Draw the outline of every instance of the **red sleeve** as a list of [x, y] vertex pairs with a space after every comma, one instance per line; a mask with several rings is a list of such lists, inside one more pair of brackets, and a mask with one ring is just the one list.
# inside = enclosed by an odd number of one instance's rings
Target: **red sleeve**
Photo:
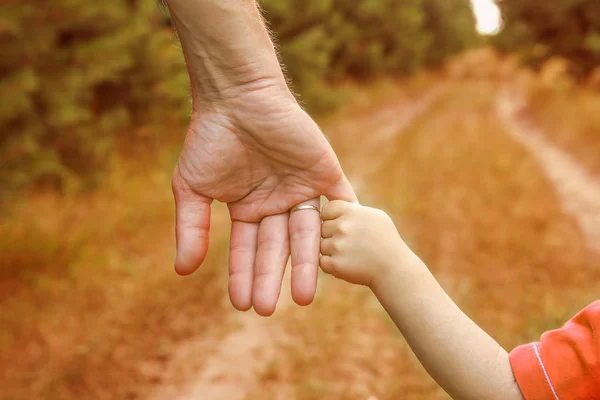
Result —
[[600, 399], [600, 367], [599, 363], [600, 307], [600, 302], [596, 302], [586, 308], [565, 325], [562, 329], [548, 332], [542, 335], [541, 342], [518, 347], [510, 355], [510, 362], [517, 382], [526, 400], [591, 400]]

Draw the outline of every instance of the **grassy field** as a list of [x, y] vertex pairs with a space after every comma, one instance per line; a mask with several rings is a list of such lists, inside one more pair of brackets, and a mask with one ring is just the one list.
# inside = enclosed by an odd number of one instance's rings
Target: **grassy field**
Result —
[[[236, 314], [227, 303], [226, 272], [229, 227], [225, 208], [220, 205], [213, 218], [212, 244], [209, 259], [198, 273], [188, 278], [178, 278], [171, 269], [174, 252], [173, 207], [169, 183], [178, 145], [151, 147], [145, 156], [122, 157], [94, 193], [61, 196], [48, 191], [19, 198], [2, 211], [0, 223], [0, 371], [0, 400], [145, 399], [162, 380], [162, 373], [181, 342], [199, 337], [207, 340], [196, 358], [206, 359], [234, 327]], [[347, 88], [348, 106], [320, 121], [365, 204], [385, 209], [395, 220], [404, 238], [424, 259], [445, 288], [464, 310], [507, 348], [538, 338], [541, 332], [556, 327], [596, 297], [599, 261], [585, 246], [585, 240], [572, 215], [562, 209], [553, 186], [530, 153], [511, 139], [496, 112], [496, 99], [503, 89], [504, 81], [483, 76], [451, 78], [425, 75], [403, 82], [383, 81], [367, 89]], [[259, 385], [248, 389], [247, 399], [443, 399], [447, 397], [424, 372], [401, 337], [369, 292], [323, 276], [315, 305], [307, 308], [289, 308], [264, 324], [285, 331], [267, 344], [278, 348], [275, 356], [259, 374]], [[599, 173], [598, 96], [576, 88], [569, 95], [529, 91], [530, 114], [548, 133], [549, 138], [581, 161], [588, 168]], [[227, 359], [232, 368], [249, 368]]]
[[153, 160], [159, 162], [152, 168], [142, 171], [138, 166], [121, 162], [103, 179], [104, 183], [96, 192], [83, 195], [61, 196], [51, 193], [41, 193], [21, 199], [2, 220], [0, 231], [3, 239], [0, 244], [2, 284], [0, 316], [0, 363], [2, 371], [0, 399], [98, 399], [137, 398], [158, 377], [172, 350], [173, 344], [202, 332], [227, 328], [226, 317], [219, 326], [212, 324], [211, 317], [222, 312], [226, 295], [226, 268], [228, 240], [227, 225], [222, 223], [223, 209], [216, 213], [216, 224], [223, 227], [214, 232], [212, 251], [206, 267], [191, 279], [178, 278], [171, 267], [174, 254], [174, 209], [170, 192], [170, 174], [176, 152], [156, 152]]

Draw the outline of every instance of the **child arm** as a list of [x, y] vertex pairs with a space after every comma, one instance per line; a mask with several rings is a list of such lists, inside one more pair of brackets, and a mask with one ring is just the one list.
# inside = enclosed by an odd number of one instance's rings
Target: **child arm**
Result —
[[438, 284], [424, 265], [418, 265], [421, 260], [414, 260], [413, 276], [409, 278], [412, 282], [408, 285], [405, 276], [393, 273], [372, 289], [375, 294], [404, 336], [411, 348], [427, 371], [446, 392], [455, 399], [495, 399], [510, 400], [523, 398], [513, 375], [507, 352], [492, 338], [463, 313]]
[[390, 218], [382, 211], [343, 202], [331, 202], [325, 206], [322, 213], [324, 222], [322, 227], [321, 266], [324, 271], [355, 284], [362, 284], [370, 287], [402, 333], [424, 367], [437, 382], [455, 399], [522, 400], [522, 395], [512, 372], [507, 352], [494, 340], [465, 315], [446, 294], [422, 262], [403, 242]]

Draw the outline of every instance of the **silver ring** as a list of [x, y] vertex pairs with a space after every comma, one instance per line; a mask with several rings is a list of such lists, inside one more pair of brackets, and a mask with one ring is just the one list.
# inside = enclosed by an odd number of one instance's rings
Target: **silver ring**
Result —
[[319, 208], [313, 205], [302, 205], [295, 207], [291, 212], [292, 214], [298, 211], [309, 210], [313, 210], [319, 213], [319, 214], [321, 213]]

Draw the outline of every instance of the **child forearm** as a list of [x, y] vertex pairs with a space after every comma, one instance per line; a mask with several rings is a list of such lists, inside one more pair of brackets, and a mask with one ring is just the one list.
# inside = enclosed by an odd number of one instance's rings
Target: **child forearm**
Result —
[[367, 285], [371, 288], [394, 321], [423, 365], [435, 380], [455, 399], [492, 400], [523, 400], [520, 391], [513, 375], [508, 355], [497, 343], [466, 316], [445, 293], [425, 266], [401, 239], [391, 218], [382, 211], [354, 204], [333, 201], [325, 206], [322, 213], [323, 220], [321, 250], [322, 256], [320, 264], [324, 271], [355, 284]]
[[466, 316], [448, 296], [420, 260], [415, 256], [413, 260], [414, 268], [409, 269], [415, 273], [409, 277], [402, 274], [400, 269], [391, 269], [389, 276], [381, 280], [381, 284], [373, 287], [373, 291], [396, 324], [428, 373], [455, 399], [484, 399], [521, 400], [522, 396], [512, 373], [507, 352], [493, 339]]

